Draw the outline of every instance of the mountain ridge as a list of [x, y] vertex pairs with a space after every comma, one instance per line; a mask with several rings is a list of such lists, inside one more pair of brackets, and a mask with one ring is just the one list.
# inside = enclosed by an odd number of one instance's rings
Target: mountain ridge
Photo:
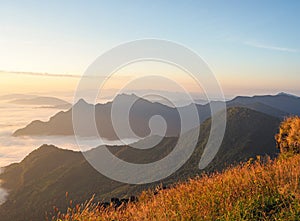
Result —
[[[151, 117], [155, 115], [160, 115], [167, 120], [168, 126], [166, 136], [175, 136], [179, 134], [180, 130], [180, 120], [179, 111], [187, 112], [191, 110], [191, 104], [183, 107], [174, 108], [157, 102], [152, 102], [134, 95], [121, 94], [115, 98], [120, 101], [120, 107], [125, 106], [136, 100], [130, 111], [129, 121], [133, 131], [140, 137], [145, 137], [150, 134], [150, 129], [148, 123]], [[245, 97], [239, 96], [231, 100], [226, 102], [227, 107], [245, 107], [254, 110], [276, 117], [283, 118], [290, 115], [300, 115], [300, 98], [286, 95], [268, 95], [262, 96]], [[60, 112], [50, 118], [48, 122], [37, 121], [33, 121], [26, 126], [15, 131], [12, 136], [49, 135], [74, 135], [72, 120], [72, 108], [65, 112]], [[84, 110], [90, 108], [89, 112], [93, 111], [93, 107], [96, 112], [96, 123], [98, 131], [102, 137], [111, 140], [119, 139], [113, 127], [111, 117], [111, 110], [113, 101], [102, 104], [90, 104], [83, 100], [80, 100], [72, 107], [78, 110], [78, 116], [84, 116]], [[200, 121], [190, 120], [190, 128], [198, 126], [212, 115], [210, 105], [214, 105], [216, 110], [220, 110], [223, 106], [222, 102], [215, 101], [205, 105], [196, 104]], [[123, 122], [122, 115], [123, 115], [121, 108], [114, 117], [114, 122]], [[98, 136], [95, 132], [89, 131], [88, 127], [81, 136]], [[124, 138], [131, 138], [131, 135], [125, 131]], [[124, 123], [119, 123], [121, 128]], [[82, 114], [79, 113], [82, 109]]]

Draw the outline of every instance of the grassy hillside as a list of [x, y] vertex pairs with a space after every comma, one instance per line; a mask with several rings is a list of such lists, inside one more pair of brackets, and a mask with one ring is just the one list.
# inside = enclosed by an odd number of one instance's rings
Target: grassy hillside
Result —
[[101, 208], [96, 204], [88, 203], [83, 206], [78, 206], [73, 209], [69, 209], [65, 215], [59, 215], [57, 220], [87, 220], [91, 221], [106, 220], [211, 220], [299, 220], [300, 216], [300, 154], [290, 158], [284, 159], [268, 160], [262, 164], [259, 158], [253, 163], [249, 162], [226, 170], [222, 173], [215, 173], [209, 176], [205, 175], [177, 185], [173, 188], [159, 191], [157, 195], [151, 191], [147, 191], [142, 193], [137, 203], [131, 203], [116, 210], [112, 207], [105, 209]]

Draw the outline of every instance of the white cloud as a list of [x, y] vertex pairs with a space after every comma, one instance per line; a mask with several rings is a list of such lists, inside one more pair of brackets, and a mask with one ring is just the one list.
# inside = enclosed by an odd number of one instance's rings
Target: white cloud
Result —
[[265, 49], [278, 51], [287, 52], [295, 53], [299, 52], [299, 50], [291, 48], [284, 47], [280, 47], [276, 46], [263, 44], [255, 42], [248, 41], [243, 43], [246, 45], [251, 46], [253, 47]]
[[65, 74], [54, 74], [46, 73], [30, 72], [26, 72], [10, 71], [0, 70], [0, 74], [9, 74], [7, 73], [11, 74], [26, 75], [38, 76], [53, 77], [67, 77], [76, 78], [80, 78], [83, 77], [79, 75]]

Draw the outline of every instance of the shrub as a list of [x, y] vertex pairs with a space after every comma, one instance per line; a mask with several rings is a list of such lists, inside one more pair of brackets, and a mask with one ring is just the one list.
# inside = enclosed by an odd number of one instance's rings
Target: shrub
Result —
[[281, 153], [290, 154], [299, 154], [300, 152], [300, 117], [296, 116], [297, 117], [291, 117], [287, 118], [281, 123], [280, 127], [279, 132], [275, 137], [277, 143], [277, 147], [279, 148]]

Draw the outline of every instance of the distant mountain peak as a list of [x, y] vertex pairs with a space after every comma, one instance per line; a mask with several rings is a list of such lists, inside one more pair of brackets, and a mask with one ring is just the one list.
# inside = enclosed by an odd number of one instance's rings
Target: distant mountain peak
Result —
[[128, 94], [129, 93], [120, 93], [122, 94], [118, 94], [115, 98], [115, 99], [118, 98], [141, 98], [136, 95], [137, 94], [132, 93]]
[[82, 98], [78, 100], [74, 106], [83, 106], [90, 105]]
[[147, 100], [141, 97], [140, 97], [133, 93], [129, 94], [125, 93], [120, 93], [122, 94], [118, 94], [113, 100], [114, 101], [129, 102], [133, 101], [142, 100], [150, 102], [150, 101]]
[[58, 150], [59, 148], [53, 145], [49, 144], [44, 144], [42, 145], [38, 148], [35, 150], [38, 152], [45, 152], [45, 151], [47, 152], [55, 150]]
[[291, 97], [298, 98], [298, 96], [284, 92], [281, 92], [276, 95], [278, 96], [287, 96]]

